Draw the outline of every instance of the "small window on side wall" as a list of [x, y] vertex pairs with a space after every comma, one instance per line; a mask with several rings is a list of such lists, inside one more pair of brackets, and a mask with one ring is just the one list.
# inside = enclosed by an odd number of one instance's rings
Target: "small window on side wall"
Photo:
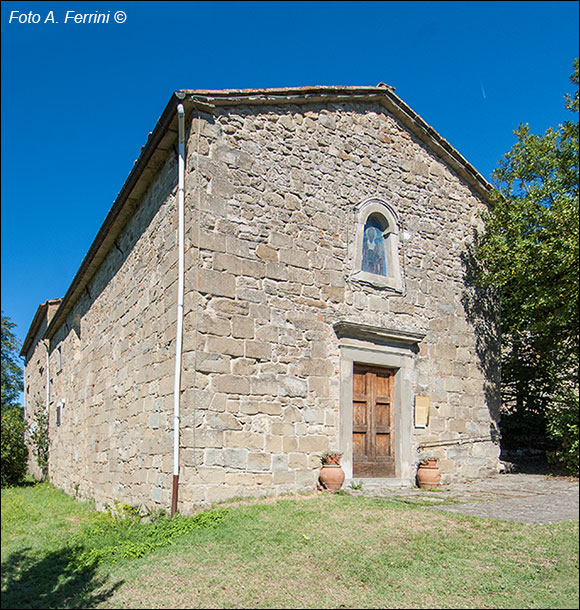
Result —
[[57, 403], [56, 410], [56, 426], [60, 428], [62, 421], [62, 416], [64, 404], [64, 401], [60, 401]]
[[58, 346], [57, 350], [56, 351], [56, 373], [60, 373], [62, 370], [62, 346]]
[[356, 229], [354, 268], [350, 279], [382, 289], [402, 292], [402, 282], [399, 261], [399, 229], [398, 216], [395, 208], [380, 198], [372, 198], [364, 201], [360, 204]]

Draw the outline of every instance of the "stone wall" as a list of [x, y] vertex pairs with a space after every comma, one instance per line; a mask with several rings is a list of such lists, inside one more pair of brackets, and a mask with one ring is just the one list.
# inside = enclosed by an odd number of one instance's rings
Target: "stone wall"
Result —
[[[25, 357], [24, 382], [24, 411], [27, 428], [26, 436], [28, 451], [28, 471], [35, 479], [40, 480], [44, 477], [39, 465], [31, 435], [42, 422], [41, 417], [46, 413], [47, 405], [47, 378], [50, 387], [50, 378], [47, 374], [47, 358], [48, 342], [43, 340], [48, 324], [54, 315], [58, 307], [58, 300], [47, 302], [39, 307], [37, 315], [41, 315]], [[48, 397], [50, 401], [50, 388]]]
[[[341, 448], [341, 345], [332, 325], [341, 320], [424, 333], [409, 381], [413, 393], [431, 397], [430, 427], [410, 430], [413, 453], [422, 442], [436, 445], [429, 451], [440, 456], [444, 480], [487, 474], [496, 468], [499, 449], [489, 438], [496, 411], [494, 326], [485, 309], [489, 304], [469, 286], [468, 248], [483, 204], [441, 160], [429, 152], [378, 103], [221, 107], [188, 122], [186, 197], [186, 278], [181, 423], [180, 511], [187, 512], [198, 506], [236, 496], [277, 493], [315, 487], [320, 452]], [[52, 341], [52, 358], [62, 349], [62, 371], [54, 376], [54, 403], [64, 401], [62, 426], [52, 428], [51, 476], [56, 485], [82, 496], [95, 498], [100, 506], [111, 500], [168, 508], [171, 494], [173, 389], [177, 265], [175, 191], [176, 165], [171, 157], [83, 295]], [[403, 287], [400, 293], [381, 290], [352, 279], [358, 204], [375, 195], [395, 206], [401, 221], [399, 250]], [[400, 478], [407, 477], [415, 465], [406, 462]]]
[[[51, 439], [50, 478], [59, 487], [82, 498], [94, 498], [99, 508], [114, 500], [135, 504], [166, 505], [171, 484], [171, 458], [172, 446], [171, 423], [176, 296], [176, 219], [175, 206], [176, 160], [171, 156], [145, 195], [140, 206], [125, 228], [85, 291], [51, 341], [51, 369], [54, 373], [50, 421]], [[60, 348], [63, 369], [57, 373], [53, 363]], [[63, 402], [61, 426], [56, 426], [56, 405]]]

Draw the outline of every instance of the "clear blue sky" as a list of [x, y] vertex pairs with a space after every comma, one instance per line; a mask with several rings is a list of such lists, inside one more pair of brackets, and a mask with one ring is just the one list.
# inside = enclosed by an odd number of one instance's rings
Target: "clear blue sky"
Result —
[[[7, 2], [2, 2], [2, 165], [1, 264], [2, 310], [17, 324], [16, 335], [22, 342], [38, 305], [47, 299], [63, 296], [172, 91], [182, 88], [240, 88], [315, 85], [375, 85], [382, 81], [396, 87], [397, 94], [441, 134], [487, 178], [514, 141], [513, 128], [526, 121], [536, 134], [571, 117], [564, 109], [564, 94], [573, 90], [569, 80], [578, 46], [578, 2], [159, 2]], [[63, 23], [67, 11], [110, 13], [110, 24]], [[126, 22], [114, 23], [115, 11], [125, 11]], [[40, 23], [26, 23], [29, 12], [40, 15]]]

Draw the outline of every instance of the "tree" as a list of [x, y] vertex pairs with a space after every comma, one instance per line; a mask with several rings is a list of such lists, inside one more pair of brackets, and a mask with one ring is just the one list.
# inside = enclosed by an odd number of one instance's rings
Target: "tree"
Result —
[[18, 360], [18, 353], [19, 347], [18, 342], [12, 330], [16, 326], [2, 311], [1, 318], [1, 404], [2, 412], [6, 408], [18, 405], [19, 393], [23, 390], [22, 375], [22, 369]]
[[10, 485], [16, 485], [22, 482], [27, 470], [27, 464], [28, 452], [24, 440], [25, 424], [23, 420], [21, 409], [18, 407], [9, 407], [2, 409], [1, 416], [0, 460], [0, 483], [2, 487]]
[[568, 121], [539, 136], [530, 133], [528, 124], [520, 125], [515, 132], [518, 141], [503, 158], [493, 174], [496, 191], [485, 219], [486, 233], [479, 239], [477, 251], [484, 270], [481, 278], [484, 284], [497, 286], [500, 290], [502, 349], [502, 403], [507, 412], [503, 428], [509, 427], [510, 418], [520, 428], [530, 421], [536, 432], [543, 430], [558, 444], [558, 455], [569, 468], [578, 470], [578, 355], [579, 345], [578, 288], [579, 219], [578, 154], [579, 64], [576, 58], [571, 80], [576, 86], [574, 96], [566, 95], [566, 108], [575, 113], [575, 121]]
[[2, 311], [1, 320], [1, 459], [0, 473], [1, 486], [19, 484], [26, 474], [28, 453], [24, 441], [25, 426], [22, 410], [18, 402], [19, 394], [23, 389], [22, 376], [22, 369], [17, 359], [19, 346], [16, 338], [12, 331], [15, 326]]

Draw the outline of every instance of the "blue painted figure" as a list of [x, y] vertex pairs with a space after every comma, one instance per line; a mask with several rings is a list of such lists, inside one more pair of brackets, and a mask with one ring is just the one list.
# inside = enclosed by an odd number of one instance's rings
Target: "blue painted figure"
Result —
[[378, 219], [373, 216], [369, 216], [364, 227], [364, 234], [362, 260], [362, 271], [384, 276], [387, 276], [385, 245], [384, 229]]

